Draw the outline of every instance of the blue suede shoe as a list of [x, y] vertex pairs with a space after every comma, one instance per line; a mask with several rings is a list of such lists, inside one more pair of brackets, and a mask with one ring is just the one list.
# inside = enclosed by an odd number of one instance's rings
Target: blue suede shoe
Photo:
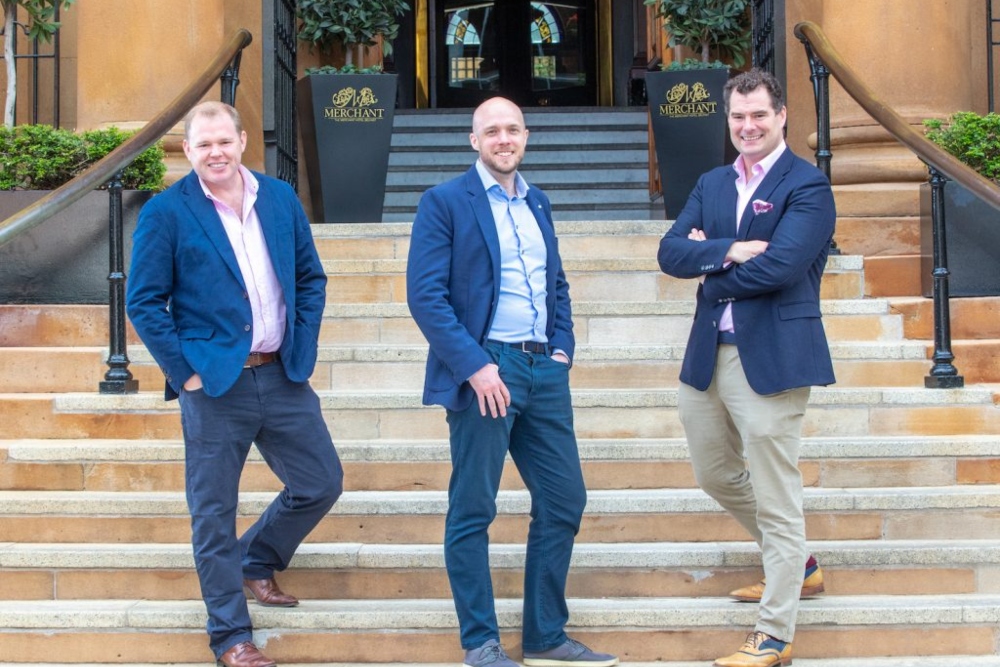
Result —
[[517, 663], [509, 659], [504, 650], [497, 640], [491, 639], [478, 648], [469, 650], [465, 652], [464, 663], [465, 667], [520, 667]]
[[578, 641], [568, 638], [566, 642], [561, 645], [549, 650], [541, 652], [534, 652], [524, 651], [524, 664], [530, 667], [563, 667], [567, 666], [592, 667], [611, 667], [618, 664], [618, 658], [612, 655], [594, 652]]

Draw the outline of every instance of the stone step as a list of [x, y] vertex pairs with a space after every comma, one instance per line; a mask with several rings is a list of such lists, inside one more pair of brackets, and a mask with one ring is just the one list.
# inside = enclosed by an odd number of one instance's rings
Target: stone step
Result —
[[[349, 346], [324, 345], [320, 348], [312, 383], [316, 389], [348, 389], [356, 387], [385, 390], [412, 390], [422, 386], [427, 345]], [[94, 392], [107, 371], [107, 349], [103, 347], [19, 347], [0, 349], [0, 379], [6, 392]], [[583, 345], [577, 348], [570, 379], [574, 389], [627, 389], [676, 387], [685, 345], [674, 345], [617, 347]], [[932, 365], [927, 344], [917, 341], [890, 342], [876, 341], [868, 343], [833, 343], [831, 349], [838, 386], [921, 386]], [[151, 390], [163, 385], [163, 375], [145, 347], [131, 345], [128, 349], [129, 368], [142, 390]], [[1000, 372], [990, 355], [997, 348], [985, 342], [974, 342], [955, 349], [964, 360], [974, 353], [983, 359], [975, 378], [966, 375], [968, 382], [1000, 382]]]
[[[1000, 432], [1000, 412], [994, 403], [995, 391], [989, 384], [949, 390], [883, 387], [857, 388], [813, 388], [802, 431], [808, 436], [942, 435]], [[161, 392], [142, 392], [134, 395], [119, 396], [88, 393], [46, 394], [0, 394], [0, 407], [5, 415], [5, 435], [9, 438], [176, 438], [181, 436], [177, 401], [165, 402]], [[421, 439], [446, 437], [447, 430], [441, 407], [422, 405], [419, 391], [319, 391], [323, 413], [336, 439]], [[653, 390], [578, 390], [574, 392], [575, 427], [578, 438], [650, 438], [681, 437], [683, 432], [676, 414], [677, 389], [668, 388]]]
[[[595, 186], [599, 183], [601, 187], [635, 186], [648, 189], [648, 170], [645, 166], [639, 167], [634, 164], [614, 164], [601, 157], [587, 162], [575, 162], [573, 171], [540, 164], [532, 168], [527, 166], [519, 172], [529, 183], [546, 191], [553, 187], [563, 187], [570, 184], [576, 187]], [[461, 175], [468, 167], [458, 170], [446, 164], [433, 170], [419, 169], [405, 170], [397, 167], [387, 173], [386, 192], [392, 192], [416, 190], [422, 191]], [[460, 156], [466, 162], [468, 158], [464, 150]]]
[[[698, 281], [672, 278], [659, 270], [655, 255], [656, 246], [652, 246], [647, 258], [585, 259], [566, 259], [563, 265], [570, 287], [571, 298], [576, 301], [600, 301], [613, 302], [626, 293], [632, 301], [656, 301], [671, 300], [694, 302]], [[323, 264], [328, 276], [327, 303], [383, 303], [406, 302], [406, 259], [387, 259], [382, 260], [325, 260]], [[831, 259], [821, 284], [821, 299], [863, 299], [863, 264], [859, 256], [839, 256]]]
[[[564, 167], [568, 164], [594, 167], [603, 163], [613, 168], [633, 169], [638, 167], [646, 171], [649, 157], [648, 142], [639, 144], [632, 142], [598, 144], [579, 150], [568, 148], [563, 144], [550, 144], [546, 146], [535, 146], [532, 139], [532, 146], [525, 154], [522, 173], [530, 184], [537, 182], [531, 177], [536, 169]], [[400, 171], [414, 171], [427, 172], [445, 170], [458, 177], [468, 171], [474, 160], [467, 142], [467, 133], [463, 143], [436, 146], [433, 153], [422, 147], [415, 148], [395, 147], [389, 157], [389, 174]]]
[[[6, 543], [0, 555], [6, 600], [35, 600], [137, 599], [154, 600], [201, 600], [190, 544], [82, 544]], [[655, 543], [575, 544], [567, 595], [580, 598], [721, 597], [762, 577], [759, 549], [752, 543]], [[993, 540], [862, 540], [811, 542], [810, 548], [823, 567], [827, 595], [952, 595], [1000, 593], [1000, 542]], [[441, 544], [363, 544], [338, 542], [324, 544], [306, 543], [296, 553], [288, 570], [280, 575], [282, 586], [302, 599], [365, 599], [448, 598], [450, 594]], [[521, 597], [525, 544], [493, 544], [490, 558], [497, 597]]]
[[[543, 128], [568, 132], [576, 132], [583, 128], [589, 129], [607, 127], [616, 128], [633, 125], [645, 127], [648, 121], [648, 114], [645, 107], [622, 107], [597, 109], [590, 107], [577, 109], [562, 107], [549, 109], [541, 108], [529, 108], [524, 111], [525, 123], [533, 133]], [[394, 131], [419, 131], [436, 132], [444, 128], [460, 128], [467, 136], [471, 129], [472, 109], [445, 110], [437, 109], [432, 111], [416, 110], [398, 110], [395, 115], [393, 125]]]
[[832, 186], [836, 204], [838, 217], [857, 217], [868, 218], [883, 217], [890, 218], [920, 216], [920, 182], [899, 182], [897, 183], [872, 183]]
[[[806, 488], [804, 499], [807, 533], [812, 540], [994, 539], [1000, 526], [1000, 489], [995, 485], [951, 487], [865, 488], [842, 489]], [[0, 491], [0, 533], [10, 542], [108, 543], [110, 536], [121, 543], [184, 542], [191, 537], [184, 492]], [[711, 499], [698, 489], [647, 489], [643, 490], [595, 490], [588, 492], [588, 504], [579, 536], [579, 542], [659, 542], [667, 538], [675, 542], [745, 541], [748, 535]], [[442, 491], [346, 492], [308, 538], [310, 542], [441, 543], [448, 496]], [[526, 491], [500, 491], [497, 501], [498, 516], [491, 529], [493, 543], [522, 543], [526, 538], [530, 500]], [[242, 531], [262, 512], [275, 495], [268, 492], [241, 493], [237, 521]]]
[[[805, 437], [800, 462], [804, 486], [833, 488], [973, 485], [1000, 483], [1000, 435], [963, 436]], [[184, 446], [180, 440], [31, 440], [0, 441], [0, 490], [81, 491], [182, 491]], [[446, 490], [450, 473], [450, 456], [447, 440], [358, 441], [337, 439], [336, 444], [345, 469], [345, 488], [350, 491]], [[579, 440], [579, 451], [588, 486], [591, 490], [695, 488], [684, 438], [646, 439]], [[281, 486], [256, 450], [252, 449], [241, 480], [242, 491], [278, 491]], [[514, 465], [508, 460], [501, 488], [512, 490], [524, 488]]]
[[[0, 602], [0, 652], [8, 662], [50, 661], [53, 655], [70, 655], [81, 662], [125, 662], [178, 663], [204, 661], [208, 655], [204, 633], [205, 611], [201, 601], [33, 601]], [[795, 649], [796, 659], [813, 657], [906, 656], [914, 654], [914, 634], [919, 632], [921, 652], [939, 655], [994, 655], [999, 632], [1000, 595], [943, 596], [837, 596], [804, 601], [799, 610]], [[313, 660], [318, 656], [334, 656], [345, 662], [408, 662], [418, 655], [421, 661], [452, 662], [461, 658], [453, 603], [449, 600], [308, 600], [292, 610], [250, 606], [258, 643], [280, 663]], [[715, 659], [723, 646], [737, 646], [756, 619], [756, 605], [738, 605], [724, 599], [633, 598], [613, 600], [578, 598], [569, 600], [570, 620], [567, 630], [579, 640], [632, 661]], [[520, 599], [498, 599], [496, 607], [503, 643], [514, 659], [520, 658]]]
[[[1000, 297], [965, 297], [950, 299], [949, 304], [951, 316], [951, 334], [953, 339], [1000, 339]], [[932, 299], [919, 297], [894, 297], [889, 300], [892, 310], [903, 315], [904, 335], [908, 338], [921, 338], [927, 340], [934, 340], [934, 305]]]

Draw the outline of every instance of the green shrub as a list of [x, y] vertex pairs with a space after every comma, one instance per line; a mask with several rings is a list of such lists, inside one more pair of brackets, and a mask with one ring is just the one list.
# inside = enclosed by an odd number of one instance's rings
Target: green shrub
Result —
[[924, 120], [924, 124], [927, 128], [926, 137], [986, 178], [1000, 182], [1000, 114], [990, 113], [984, 116], [971, 112], [957, 112], [946, 121], [935, 119]]
[[[0, 190], [43, 190], [56, 188], [66, 183], [112, 151], [134, 134], [114, 127], [78, 133], [45, 125], [20, 125], [12, 128], [0, 127]], [[161, 141], [140, 154], [123, 172], [123, 186], [127, 189], [158, 191], [163, 189], [166, 170], [164, 162], [165, 153]]]

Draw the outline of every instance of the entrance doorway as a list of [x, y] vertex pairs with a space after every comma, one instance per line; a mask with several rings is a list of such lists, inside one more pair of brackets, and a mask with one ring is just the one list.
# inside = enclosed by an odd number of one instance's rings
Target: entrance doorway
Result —
[[472, 0], [438, 0], [434, 14], [437, 107], [473, 107], [493, 96], [502, 95], [522, 106], [588, 106], [597, 104], [597, 49], [595, 0], [544, 2], [521, 0], [476, 1]]

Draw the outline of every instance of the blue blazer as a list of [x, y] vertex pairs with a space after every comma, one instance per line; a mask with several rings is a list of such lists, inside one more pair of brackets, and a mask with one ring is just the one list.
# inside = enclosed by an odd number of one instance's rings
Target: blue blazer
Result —
[[[413, 226], [407, 266], [407, 300], [411, 314], [429, 343], [423, 398], [424, 405], [438, 404], [454, 411], [465, 410], [476, 396], [466, 379], [493, 361], [483, 348], [494, 319], [499, 298], [501, 261], [499, 239], [488, 196], [474, 165], [466, 174], [428, 190], [421, 199]], [[551, 346], [562, 350], [572, 359], [575, 347], [568, 285], [562, 267], [548, 198], [538, 188], [530, 187], [526, 199], [537, 220], [547, 248], [547, 336]]]
[[[735, 169], [729, 164], [702, 175], [677, 220], [661, 241], [657, 260], [663, 272], [678, 278], [695, 278], [706, 273], [704, 284], [698, 287], [696, 311], [681, 371], [681, 381], [703, 392], [710, 385], [714, 371], [719, 321], [726, 305], [731, 303], [739, 355], [750, 386], [762, 396], [804, 386], [832, 384], [835, 378], [820, 311], [820, 285], [835, 225], [836, 212], [831, 187], [822, 172], [786, 149], [756, 190], [751, 201], [761, 200], [772, 205], [770, 210], [755, 214], [752, 203], [747, 205], [737, 234], [735, 216], [737, 198]], [[734, 240], [764, 240], [770, 244], [765, 252], [746, 263], [724, 266], [724, 257]], [[687, 235], [693, 227], [704, 231], [707, 241], [688, 240]]]
[[[206, 394], [215, 398], [230, 390], [249, 355], [252, 339], [252, 312], [234, 252], [212, 202], [204, 194], [194, 170], [176, 184], [151, 199], [141, 210], [134, 237], [130, 272], [127, 283], [127, 313], [139, 335], [166, 376], [166, 399], [176, 398], [183, 385], [195, 372], [201, 376]], [[327, 279], [314, 246], [309, 225], [297, 196], [288, 184], [255, 172], [260, 185], [255, 206], [287, 308], [285, 335], [279, 351], [287, 377], [294, 382], [306, 382], [314, 370]]]

